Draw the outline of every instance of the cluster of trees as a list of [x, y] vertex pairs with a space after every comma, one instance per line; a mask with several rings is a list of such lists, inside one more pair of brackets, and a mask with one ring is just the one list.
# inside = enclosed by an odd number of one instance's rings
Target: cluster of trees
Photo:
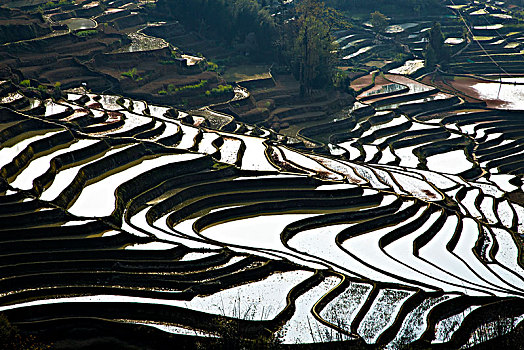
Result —
[[259, 52], [263, 52], [272, 49], [272, 45], [276, 35], [276, 27], [275, 22], [268, 10], [255, 0], [199, 0], [183, 1], [159, 0], [158, 8], [167, 12], [191, 30], [199, 32], [206, 32], [206, 35], [212, 35], [231, 44], [236, 43], [246, 43]]
[[336, 48], [333, 43], [332, 32], [335, 28], [339, 29], [348, 26], [339, 13], [318, 0], [301, 0], [296, 6], [292, 14], [292, 19], [284, 22], [281, 26], [279, 45], [281, 62], [290, 67], [295, 76], [299, 80], [301, 88], [301, 94], [306, 95], [310, 94], [312, 89], [324, 87], [332, 82], [336, 57]]
[[52, 9], [60, 7], [63, 7], [67, 5], [75, 5], [75, 2], [72, 0], [61, 0], [57, 1], [49, 1], [44, 4], [40, 5], [37, 9], [39, 11], [43, 11]]
[[432, 68], [438, 65], [440, 67], [445, 69], [448, 65], [451, 57], [450, 48], [445, 44], [445, 40], [444, 36], [442, 32], [440, 23], [435, 23], [429, 32], [428, 38], [428, 42], [426, 47], [425, 56], [425, 67]]
[[376, 32], [381, 33], [385, 30], [388, 25], [388, 20], [386, 16], [380, 12], [376, 11], [371, 14], [371, 23], [373, 27]]
[[[333, 45], [332, 29], [344, 27], [342, 16], [319, 0], [299, 0], [288, 6], [283, 6], [283, 0], [203, 0], [181, 1], [159, 0], [158, 8], [170, 13], [190, 30], [205, 32], [206, 36], [214, 36], [230, 44], [243, 44], [259, 55], [271, 60], [275, 59], [281, 64], [289, 67], [301, 84], [302, 94], [308, 94], [315, 88], [320, 88], [332, 83], [334, 64], [336, 60], [336, 49]], [[269, 12], [282, 11], [278, 16], [272, 16]]]

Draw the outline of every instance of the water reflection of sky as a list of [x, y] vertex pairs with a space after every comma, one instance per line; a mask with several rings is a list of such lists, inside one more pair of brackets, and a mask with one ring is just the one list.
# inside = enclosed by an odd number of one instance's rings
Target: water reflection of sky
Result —
[[69, 29], [73, 31], [80, 30], [93, 29], [97, 27], [97, 23], [94, 21], [90, 19], [82, 18], [72, 18], [62, 22], [67, 25]]
[[524, 109], [524, 77], [520, 77], [516, 78], [503, 78], [502, 81], [511, 83], [512, 82], [518, 84], [501, 84], [494, 82], [482, 82], [475, 84], [472, 87], [478, 92], [480, 98], [486, 100], [497, 100], [503, 101], [502, 108], [513, 109]]
[[364, 96], [369, 96], [379, 94], [396, 92], [406, 88], [406, 86], [400, 84], [394, 83], [392, 84], [384, 85], [380, 87], [381, 88], [377, 90], [373, 90], [365, 94]]

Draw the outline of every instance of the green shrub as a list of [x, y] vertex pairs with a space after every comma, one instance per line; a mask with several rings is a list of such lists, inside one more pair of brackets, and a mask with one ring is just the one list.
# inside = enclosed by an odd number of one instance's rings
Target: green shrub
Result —
[[49, 1], [44, 4], [39, 6], [38, 9], [40, 11], [48, 10], [56, 8], [62, 6], [70, 4], [75, 4], [73, 0], [61, 0], [59, 1], [54, 1], [56, 2], [50, 1]]
[[207, 66], [208, 70], [215, 71], [219, 70], [218, 69], [218, 64], [217, 64], [213, 62], [207, 62]]
[[217, 96], [222, 95], [229, 92], [233, 91], [233, 87], [232, 86], [228, 84], [229, 85], [218, 85], [218, 87], [206, 91], [205, 94], [207, 96], [214, 95], [212, 96]]
[[27, 80], [24, 80], [20, 82], [20, 86], [29, 87], [30, 87], [30, 80], [26, 79]]
[[[186, 91], [196, 90], [204, 87], [208, 85], [208, 81], [206, 80], [201, 80], [200, 82], [196, 84], [188, 85], [177, 87], [173, 84], [168, 84], [166, 93], [173, 94], [174, 94]], [[161, 90], [164, 91], [166, 90]]]
[[180, 55], [175, 51], [171, 51], [171, 58], [163, 60], [160, 60], [159, 63], [163, 65], [171, 65], [176, 63], [175, 59], [180, 58]]
[[75, 35], [79, 37], [86, 37], [90, 36], [95, 35], [99, 32], [98, 31], [94, 29], [90, 29], [92, 30], [84, 30], [76, 32], [76, 34]]
[[394, 61], [398, 62], [402, 62], [406, 59], [406, 55], [402, 53], [397, 53], [394, 58]]
[[207, 80], [201, 80], [199, 83], [191, 85], [188, 85], [177, 88], [177, 91], [192, 90], [194, 90], [207, 86], [208, 82]]
[[203, 67], [201, 67], [205, 70], [210, 71], [218, 71], [219, 65], [215, 63], [210, 61], [199, 61], [202, 62]]
[[131, 78], [132, 79], [135, 81], [139, 81], [143, 80], [143, 78], [139, 76], [136, 68], [133, 68], [129, 70], [129, 71], [121, 73], [122, 76]]
[[54, 85], [53, 94], [53, 98], [57, 99], [57, 100], [61, 98], [62, 92], [61, 88], [61, 84], [60, 82], [56, 82]]
[[210, 71], [222, 73], [220, 71], [224, 69], [217, 64], [217, 63], [205, 60], [200, 60], [198, 63], [199, 66], [202, 71]]
[[349, 92], [351, 81], [350, 77], [346, 72], [340, 71], [336, 73], [335, 73], [333, 77], [333, 87], [338, 90], [345, 92]]

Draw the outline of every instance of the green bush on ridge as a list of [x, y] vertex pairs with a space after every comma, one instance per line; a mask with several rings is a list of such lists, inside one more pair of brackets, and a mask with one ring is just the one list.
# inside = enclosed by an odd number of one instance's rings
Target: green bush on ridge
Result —
[[121, 73], [122, 76], [130, 78], [137, 82], [143, 80], [143, 78], [139, 76], [138, 72], [136, 68], [133, 68], [128, 71]]
[[54, 1], [49, 1], [44, 4], [39, 6], [38, 9], [40, 11], [48, 10], [56, 8], [62, 6], [70, 4], [74, 4], [76, 3], [72, 0], [59, 0], [61, 1], [52, 2]]
[[229, 85], [218, 85], [218, 87], [210, 90], [207, 90], [205, 93], [206, 96], [213, 96], [220, 95], [233, 91], [233, 87], [232, 86], [228, 84]]
[[99, 32], [98, 31], [94, 29], [90, 29], [92, 30], [82, 30], [75, 33], [76, 36], [81, 37], [86, 37], [90, 36], [95, 35]]
[[165, 89], [158, 91], [158, 94], [164, 95], [167, 94], [174, 94], [186, 91], [188, 91], [200, 89], [208, 85], [208, 80], [201, 80], [199, 83], [177, 87], [173, 84], [169, 84], [166, 89]]

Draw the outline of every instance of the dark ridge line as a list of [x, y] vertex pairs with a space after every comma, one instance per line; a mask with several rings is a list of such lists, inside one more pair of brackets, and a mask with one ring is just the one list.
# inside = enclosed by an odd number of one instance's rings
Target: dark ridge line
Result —
[[434, 292], [427, 292], [420, 290], [414, 294], [407, 299], [402, 305], [399, 312], [396, 317], [393, 323], [387, 328], [382, 332], [375, 343], [375, 346], [384, 346], [393, 341], [400, 330], [405, 319], [408, 314], [414, 310], [425, 300], [430, 297], [437, 297], [443, 295], [444, 293], [440, 291]]
[[92, 145], [70, 152], [56, 156], [50, 161], [50, 165], [47, 171], [38, 177], [33, 182], [33, 189], [35, 194], [39, 196], [50, 186], [60, 171], [66, 170], [70, 168], [91, 162], [103, 157], [109, 151], [119, 146], [131, 145], [133, 143], [124, 143], [119, 140], [107, 139], [103, 139]]
[[[367, 205], [379, 204], [382, 196], [377, 194], [364, 197], [355, 197], [351, 196], [333, 199], [313, 196], [306, 196], [302, 199], [279, 200], [278, 202], [273, 202], [274, 198], [267, 196], [267, 203], [263, 203], [244, 206], [245, 207], [227, 209], [214, 213], [207, 214], [196, 221], [194, 225], [196, 231], [199, 232], [216, 224], [232, 220], [237, 220], [240, 218], [244, 218], [275, 213], [295, 213], [302, 212], [317, 213], [321, 214], [327, 211], [335, 211], [355, 207], [360, 207]], [[178, 221], [170, 217], [172, 223], [180, 221]]]

